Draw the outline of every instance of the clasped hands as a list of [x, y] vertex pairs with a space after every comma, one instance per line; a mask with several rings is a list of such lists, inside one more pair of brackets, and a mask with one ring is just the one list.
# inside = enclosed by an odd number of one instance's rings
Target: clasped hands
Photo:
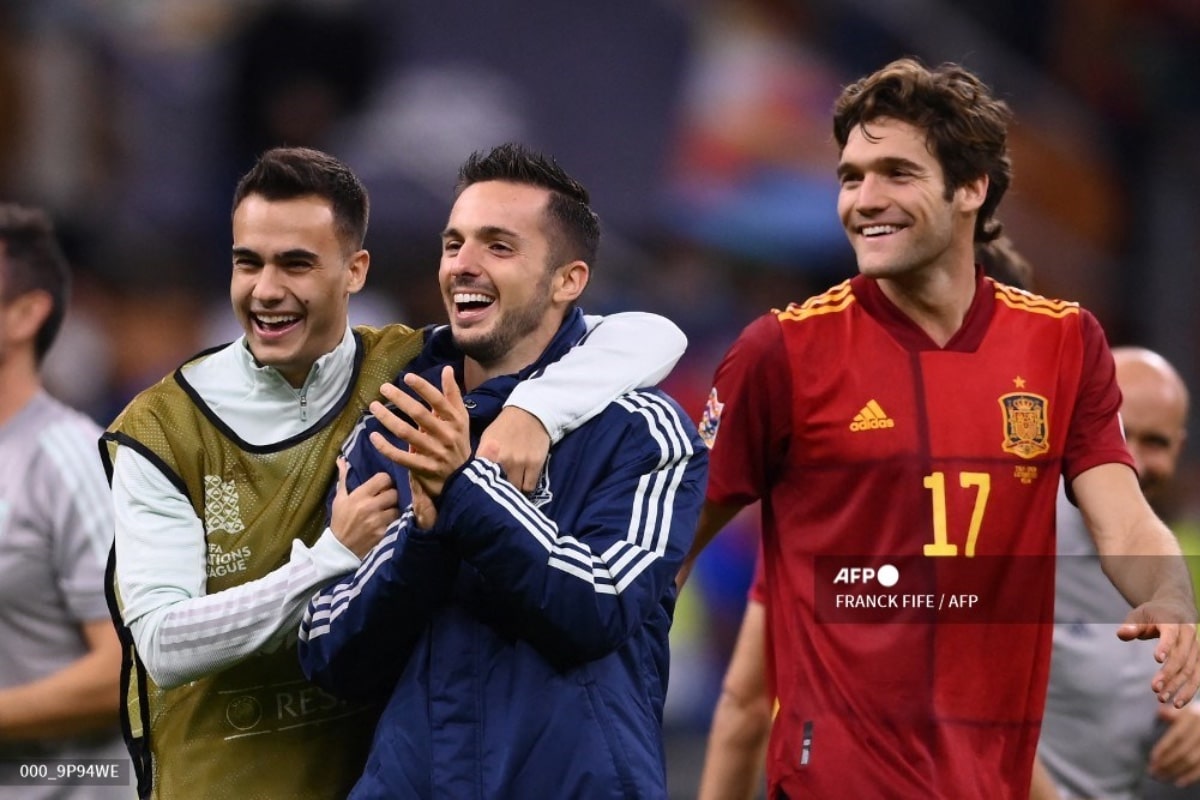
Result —
[[[379, 401], [372, 402], [368, 409], [385, 429], [408, 445], [407, 450], [397, 447], [379, 432], [371, 433], [371, 442], [382, 455], [408, 471], [414, 512], [418, 527], [430, 530], [437, 520], [436, 501], [440, 496], [449, 477], [471, 458], [469, 415], [451, 366], [445, 366], [441, 374], [441, 389], [413, 372], [405, 374], [403, 380], [428, 406], [389, 382], [381, 387], [381, 395], [410, 420], [411, 424]], [[509, 405], [483, 433], [478, 449], [478, 455], [500, 464], [511, 482], [524, 492], [533, 491], [549, 450], [549, 436], [538, 418], [519, 408]]]

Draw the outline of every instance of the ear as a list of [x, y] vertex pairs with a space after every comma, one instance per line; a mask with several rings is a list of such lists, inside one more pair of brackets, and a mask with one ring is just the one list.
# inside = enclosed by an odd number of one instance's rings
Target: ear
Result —
[[360, 249], [351, 256], [348, 267], [350, 273], [347, 290], [350, 294], [358, 293], [365, 284], [370, 264], [370, 253], [364, 249]]
[[990, 183], [988, 176], [985, 174], [959, 187], [956, 191], [960, 199], [960, 206], [964, 212], [971, 213], [977, 212], [985, 201]]
[[558, 268], [554, 280], [554, 287], [552, 298], [555, 302], [566, 304], [574, 303], [585, 289], [590, 277], [590, 269], [586, 262], [576, 260]]
[[53, 300], [48, 292], [41, 290], [31, 290], [18, 296], [3, 307], [4, 316], [5, 334], [10, 341], [33, 341], [38, 331], [49, 316], [53, 307]]

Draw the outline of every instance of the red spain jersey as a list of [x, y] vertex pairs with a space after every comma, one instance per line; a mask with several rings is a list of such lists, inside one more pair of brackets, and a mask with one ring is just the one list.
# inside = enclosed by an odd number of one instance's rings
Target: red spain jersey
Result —
[[1113, 361], [1097, 320], [1074, 303], [1051, 300], [996, 283], [979, 273], [974, 300], [960, 330], [941, 348], [885, 298], [875, 281], [859, 276], [787, 310], [767, 315], [747, 326], [718, 369], [701, 430], [712, 446], [708, 501], [741, 505], [761, 499], [770, 672], [780, 703], [768, 755], [769, 796], [795, 798], [1014, 798], [1027, 796], [1048, 674], [1052, 615], [1055, 499], [1059, 480], [1108, 462], [1132, 463], [1120, 431]]

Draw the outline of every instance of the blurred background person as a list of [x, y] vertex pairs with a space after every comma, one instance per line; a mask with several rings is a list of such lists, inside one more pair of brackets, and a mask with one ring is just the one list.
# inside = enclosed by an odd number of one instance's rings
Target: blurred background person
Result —
[[[97, 446], [101, 430], [93, 421], [50, 396], [43, 387], [38, 370], [61, 325], [67, 305], [69, 272], [48, 216], [41, 210], [5, 203], [0, 206], [0, 465], [0, 691], [0, 758], [6, 779], [0, 782], [0, 798], [19, 800], [113, 798], [134, 796], [129, 784], [131, 769], [118, 728], [120, 648], [104, 597], [104, 558], [113, 536], [111, 505]], [[56, 758], [73, 763], [89, 758], [122, 765], [125, 787], [71, 786], [49, 781], [16, 783], [18, 765], [47, 766], [52, 777]]]
[[763, 772], [776, 694], [767, 681], [765, 593], [760, 558], [756, 563], [754, 578], [735, 645], [725, 675], [709, 734], [701, 777], [698, 800], [747, 800], [761, 796], [764, 788]]
[[[1124, 800], [1153, 796], [1170, 796], [1168, 787], [1192, 785], [1200, 779], [1200, 709], [1191, 705], [1179, 710], [1157, 703], [1145, 693], [1156, 668], [1153, 642], [1121, 642], [1113, 630], [1129, 611], [1129, 604], [1104, 576], [1099, 557], [1078, 510], [1060, 491], [1057, 514], [1058, 546], [1052, 663], [1038, 757], [1052, 784], [1034, 782], [1033, 800], [1061, 797]], [[1122, 393], [1121, 417], [1128, 447], [1133, 456], [1141, 488], [1153, 505], [1173, 482], [1186, 435], [1189, 394], [1177, 371], [1159, 354], [1142, 348], [1121, 347], [1113, 349], [1117, 381]]]

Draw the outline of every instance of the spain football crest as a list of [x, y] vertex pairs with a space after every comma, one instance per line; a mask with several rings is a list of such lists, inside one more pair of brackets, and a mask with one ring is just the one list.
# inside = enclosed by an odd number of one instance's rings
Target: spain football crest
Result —
[[711, 391], [706, 404], [701, 421], [698, 427], [698, 431], [706, 446], [710, 449], [714, 446], [724, 405], [719, 401], [717, 390], [715, 386]]
[[1029, 460], [1049, 451], [1048, 432], [1047, 398], [1031, 393], [1016, 392], [1003, 395], [999, 398], [1004, 417], [1004, 440], [1002, 444], [1003, 450]]

